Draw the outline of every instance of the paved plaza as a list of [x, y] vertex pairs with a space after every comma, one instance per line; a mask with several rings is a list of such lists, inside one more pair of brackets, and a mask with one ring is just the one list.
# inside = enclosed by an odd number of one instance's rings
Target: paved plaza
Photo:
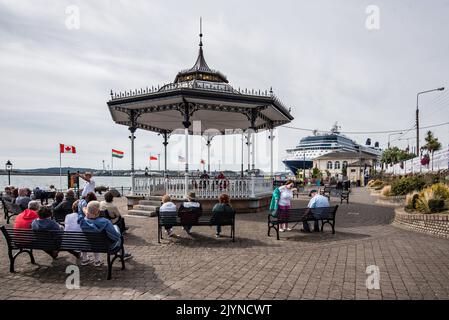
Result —
[[[394, 215], [394, 208], [376, 205], [366, 189], [355, 190], [349, 205], [342, 204], [337, 214], [336, 234], [332, 235], [328, 228], [324, 233], [302, 234], [299, 225], [291, 232], [281, 233], [281, 241], [267, 237], [267, 213], [238, 214], [236, 225], [236, 242], [232, 243], [227, 236], [216, 240], [213, 227], [193, 227], [193, 237], [188, 236], [180, 229], [175, 230], [179, 237], [175, 239], [164, 239], [161, 245], [157, 243], [157, 226], [155, 218], [126, 217], [130, 229], [125, 238], [125, 246], [135, 257], [126, 263], [126, 270], [120, 270], [118, 262], [113, 269], [112, 280], [106, 281], [106, 267], [96, 268], [92, 266], [80, 267], [80, 289], [70, 290], [66, 288], [66, 267], [77, 262], [69, 253], [61, 253], [59, 258], [54, 261], [42, 252], [35, 252], [37, 265], [30, 264], [28, 255], [21, 255], [16, 262], [16, 274], [9, 273], [6, 243], [3, 238], [0, 245], [0, 299], [219, 299], [449, 299], [449, 241], [400, 229], [390, 225]], [[366, 268], [372, 265], [378, 266], [380, 271], [380, 290], [366, 288]], [[304, 206], [307, 199], [295, 200], [294, 207]], [[223, 234], [230, 235], [229, 229], [225, 228]]]

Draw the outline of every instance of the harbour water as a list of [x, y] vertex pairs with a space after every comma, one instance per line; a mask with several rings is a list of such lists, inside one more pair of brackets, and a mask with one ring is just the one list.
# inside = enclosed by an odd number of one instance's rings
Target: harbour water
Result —
[[[11, 185], [18, 187], [27, 187], [31, 189], [38, 187], [44, 189], [48, 189], [50, 185], [54, 185], [58, 190], [59, 188], [60, 180], [59, 176], [42, 176], [24, 175], [20, 175], [16, 176], [12, 175], [11, 178]], [[105, 187], [113, 186], [117, 188], [117, 189], [122, 187], [127, 188], [131, 188], [131, 177], [127, 177], [121, 176], [117, 177], [105, 176], [96, 176], [94, 178], [97, 187], [102, 186], [107, 186]], [[4, 191], [4, 187], [8, 185], [8, 176], [4, 175], [0, 175], [0, 191]], [[68, 184], [67, 176], [62, 176], [62, 189], [66, 189]], [[83, 181], [81, 178], [80, 181], [81, 186], [83, 185]]]

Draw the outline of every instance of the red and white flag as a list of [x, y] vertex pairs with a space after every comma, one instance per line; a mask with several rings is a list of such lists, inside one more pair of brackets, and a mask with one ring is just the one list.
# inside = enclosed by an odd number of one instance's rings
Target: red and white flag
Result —
[[76, 153], [76, 149], [75, 146], [69, 146], [64, 144], [60, 144], [60, 153], [71, 153], [75, 154]]

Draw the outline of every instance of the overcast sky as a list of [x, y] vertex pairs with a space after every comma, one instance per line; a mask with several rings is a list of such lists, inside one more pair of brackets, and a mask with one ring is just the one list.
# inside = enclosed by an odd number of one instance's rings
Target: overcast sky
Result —
[[[449, 1], [275, 1], [100, 1], [40, 1], [0, 0], [0, 163], [11, 160], [16, 168], [50, 167], [59, 165], [58, 144], [63, 143], [77, 146], [78, 155], [63, 155], [63, 165], [100, 168], [104, 159], [109, 165], [111, 148], [123, 150], [127, 156], [113, 165], [117, 168], [128, 169], [130, 161], [130, 145], [127, 128], [114, 124], [106, 106], [110, 91], [139, 88], [171, 82], [179, 70], [192, 67], [197, 56], [199, 16], [203, 16], [204, 48], [206, 61], [211, 68], [222, 71], [233, 86], [272, 90], [291, 108], [295, 119], [290, 126], [326, 130], [337, 120], [343, 131], [377, 131], [414, 128], [417, 92], [442, 86], [449, 86], [449, 43], [446, 38], [449, 27]], [[421, 126], [449, 122], [449, 91], [427, 94], [421, 98]], [[162, 138], [153, 133], [138, 130], [136, 144], [136, 167], [145, 168], [150, 153], [163, 153]], [[308, 132], [282, 128], [277, 133], [276, 151], [278, 168], [285, 149], [295, 146]], [[379, 29], [370, 30], [366, 26], [368, 5], [376, 5], [380, 11]], [[80, 29], [67, 29], [67, 6], [77, 5], [80, 15]], [[362, 144], [368, 137], [386, 146], [388, 134], [348, 135]], [[449, 142], [449, 125], [432, 129], [447, 149]], [[213, 151], [212, 168], [216, 170], [222, 151], [218, 138]], [[176, 170], [178, 151], [173, 147], [170, 152], [170, 167]], [[258, 166], [268, 169], [266, 156], [258, 156]], [[195, 169], [207, 153], [194, 155]], [[260, 134], [259, 143], [266, 144], [266, 135]], [[172, 138], [172, 147], [181, 142], [180, 138]], [[392, 144], [405, 147], [407, 139]], [[226, 164], [225, 168], [238, 169], [239, 165]], [[413, 129], [404, 138], [416, 137]], [[240, 154], [238, 144], [234, 153]]]

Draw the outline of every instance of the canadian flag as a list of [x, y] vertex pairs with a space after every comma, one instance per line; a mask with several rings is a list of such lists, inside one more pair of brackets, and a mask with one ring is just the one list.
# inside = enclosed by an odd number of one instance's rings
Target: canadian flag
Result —
[[75, 146], [69, 146], [64, 144], [60, 144], [60, 153], [71, 153], [75, 154], [76, 153], [76, 149]]

